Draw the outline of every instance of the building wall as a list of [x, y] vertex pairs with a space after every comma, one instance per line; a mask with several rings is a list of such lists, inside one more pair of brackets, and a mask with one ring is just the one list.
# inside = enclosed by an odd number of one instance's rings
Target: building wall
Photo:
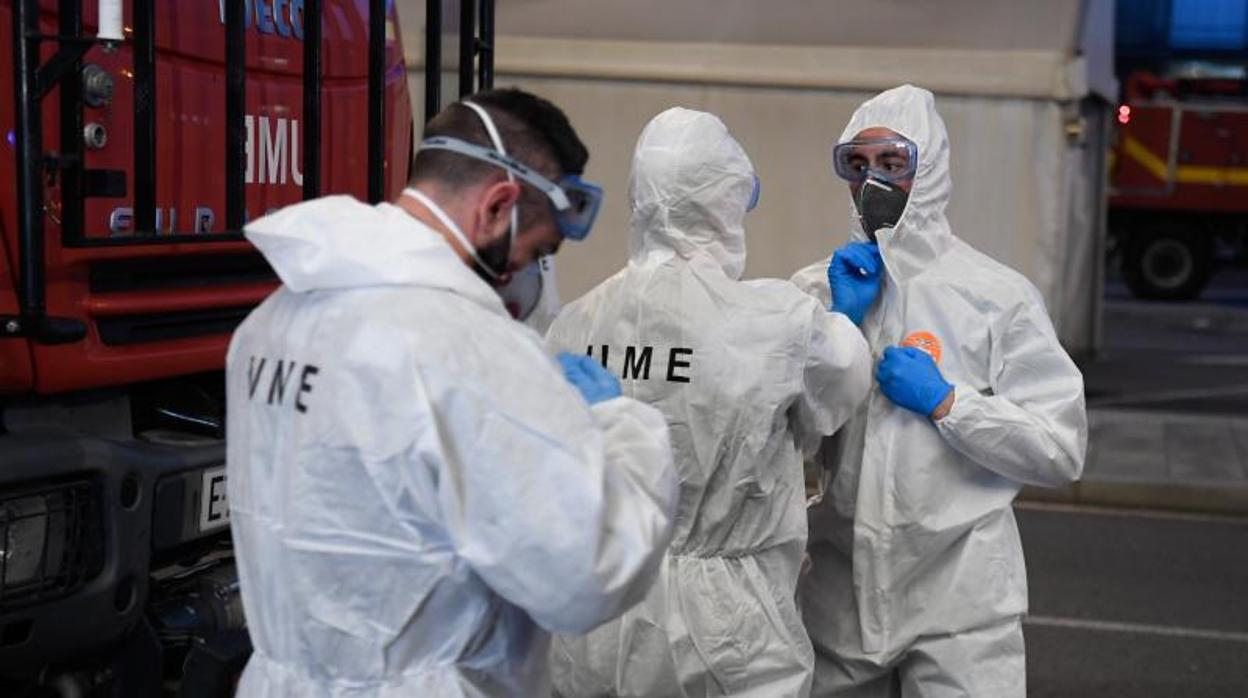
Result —
[[[563, 107], [592, 152], [586, 177], [604, 184], [608, 197], [594, 234], [585, 242], [565, 245], [557, 260], [560, 291], [565, 301], [579, 296], [625, 264], [628, 244], [627, 179], [634, 143], [647, 121], [669, 106], [683, 106], [717, 113], [748, 152], [763, 183], [760, 205], [746, 220], [748, 256], [746, 277], [787, 277], [801, 267], [826, 257], [847, 238], [852, 206], [845, 184], [832, 173], [830, 151], [856, 106], [880, 89], [910, 78], [937, 91], [937, 103], [950, 131], [954, 191], [949, 216], [956, 235], [1027, 275], [1041, 289], [1067, 346], [1078, 352], [1091, 348], [1094, 306], [1088, 291], [1096, 284], [1070, 279], [1067, 269], [1088, 275], [1088, 259], [1098, 247], [1095, 215], [1071, 215], [1071, 202], [1092, 206], [1076, 195], [1088, 182], [1080, 152], [1090, 146], [1068, 138], [1066, 128], [1079, 122], [1077, 93], [1087, 85], [1068, 72], [1062, 54], [1032, 50], [1009, 53], [938, 49], [908, 55], [903, 48], [887, 53], [906, 58], [858, 83], [823, 66], [826, 60], [876, 65], [880, 53], [846, 51], [729, 44], [695, 44], [523, 39], [500, 37], [497, 86], [516, 85], [543, 95]], [[418, 26], [414, 38], [410, 22], [406, 30], [414, 105], [424, 104]], [[443, 88], [444, 102], [455, 99], [455, 80], [450, 75]], [[456, 54], [453, 35], [444, 40], [448, 65]], [[646, 67], [644, 46], [654, 46], [654, 66]], [[973, 72], [957, 69], [959, 60], [980, 68]], [[540, 7], [549, 0], [530, 0], [519, 7]], [[582, 61], [575, 60], [576, 47], [587, 49]], [[998, 75], [983, 72], [996, 64]]]

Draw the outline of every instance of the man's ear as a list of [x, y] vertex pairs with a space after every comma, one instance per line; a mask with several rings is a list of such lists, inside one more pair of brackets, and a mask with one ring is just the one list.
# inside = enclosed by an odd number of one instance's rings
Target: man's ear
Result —
[[521, 194], [521, 184], [504, 179], [488, 185], [480, 198], [476, 214], [487, 239], [475, 241], [479, 245], [484, 245], [497, 239], [505, 233], [511, 222], [512, 211]]

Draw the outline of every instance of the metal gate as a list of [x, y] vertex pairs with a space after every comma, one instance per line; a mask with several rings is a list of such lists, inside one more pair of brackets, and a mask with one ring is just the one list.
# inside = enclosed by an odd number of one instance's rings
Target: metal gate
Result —
[[[15, 70], [15, 138], [17, 185], [19, 315], [0, 317], [0, 337], [24, 337], [43, 344], [75, 343], [85, 335], [86, 327], [77, 319], [48, 316], [46, 302], [44, 177], [57, 179], [61, 194], [60, 221], [63, 247], [86, 247], [217, 243], [243, 240], [246, 161], [244, 111], [246, 81], [245, 0], [223, 0], [225, 33], [225, 232], [210, 234], [157, 234], [155, 193], [158, 140], [156, 125], [156, 0], [132, 0], [133, 82], [133, 181], [128, 183], [125, 170], [87, 169], [84, 164], [82, 58], [93, 45], [119, 43], [118, 39], [83, 35], [83, 0], [58, 0], [58, 28], [54, 35], [39, 32], [39, 0], [13, 0], [13, 58]], [[304, 164], [302, 196], [305, 200], [322, 195], [322, 56], [324, 0], [304, 0], [302, 98], [305, 129], [301, 153]], [[385, 29], [390, 0], [368, 0], [367, 197], [374, 204], [383, 198], [384, 149]], [[474, 72], [480, 89], [493, 86], [494, 0], [460, 0], [459, 95], [473, 93]], [[126, 197], [128, 187], [133, 186], [134, 235], [98, 237], [84, 235], [84, 201], [91, 196]], [[439, 111], [443, 10], [443, 1], [427, 0], [425, 119]], [[43, 140], [42, 103], [54, 88], [59, 88], [60, 152], [47, 151]], [[40, 46], [52, 42], [57, 50], [45, 63], [40, 61]]]

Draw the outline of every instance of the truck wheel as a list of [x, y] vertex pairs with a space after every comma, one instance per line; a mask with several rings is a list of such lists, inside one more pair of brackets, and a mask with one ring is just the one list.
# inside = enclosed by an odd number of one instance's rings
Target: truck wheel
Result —
[[1127, 286], [1137, 298], [1152, 300], [1185, 301], [1197, 299], [1208, 283], [1211, 274], [1212, 258], [1209, 239], [1203, 232], [1191, 230], [1191, 225], [1166, 222], [1127, 236], [1122, 263], [1122, 272]]

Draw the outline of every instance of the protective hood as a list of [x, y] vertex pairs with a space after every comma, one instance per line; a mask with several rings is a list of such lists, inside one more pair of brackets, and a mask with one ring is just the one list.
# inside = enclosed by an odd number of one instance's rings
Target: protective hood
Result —
[[441, 236], [399, 207], [389, 204], [367, 205], [349, 196], [326, 197], [289, 206], [246, 225], [245, 235], [263, 254], [286, 286], [294, 292], [374, 286], [405, 285], [441, 288], [469, 297], [487, 308], [505, 312], [497, 294], [465, 265]]
[[[952, 190], [949, 162], [949, 144], [945, 124], [936, 110], [934, 97], [929, 91], [907, 84], [884, 92], [864, 103], [856, 110], [838, 142], [848, 142], [863, 130], [874, 127], [886, 127], [913, 141], [918, 148], [918, 164], [905, 213], [893, 230], [880, 236], [879, 245], [891, 275], [907, 279], [925, 268], [945, 251], [953, 240], [945, 212]], [[868, 239], [855, 215], [851, 223], [853, 237], [858, 240]]]
[[639, 263], [652, 252], [670, 251], [685, 259], [706, 258], [719, 265], [730, 278], [739, 279], [744, 270], [746, 257], [743, 222], [754, 187], [754, 168], [741, 146], [732, 138], [724, 124], [715, 115], [677, 107], [659, 114], [643, 129], [634, 154], [630, 184], [631, 237], [630, 254], [633, 263]]

